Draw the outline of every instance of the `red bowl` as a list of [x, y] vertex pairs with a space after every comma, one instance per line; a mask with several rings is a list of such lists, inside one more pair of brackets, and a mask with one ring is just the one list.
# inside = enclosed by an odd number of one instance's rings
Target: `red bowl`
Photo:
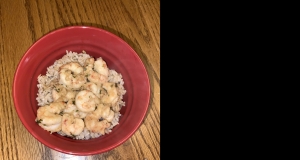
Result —
[[[75, 155], [90, 155], [99, 154], [113, 149], [120, 145], [130, 138], [139, 127], [143, 120], [148, 109], [150, 94], [150, 87], [148, 75], [143, 63], [135, 51], [123, 40], [117, 36], [109, 32], [102, 29], [88, 26], [72, 26], [55, 30], [47, 34], [34, 43], [26, 52], [23, 56], [18, 65], [14, 76], [13, 87], [13, 98], [16, 111], [21, 121], [30, 134], [43, 144], [52, 149], [63, 153]], [[48, 67], [54, 64], [55, 60], [59, 59], [66, 54], [66, 50], [80, 53], [84, 50], [88, 54], [94, 57], [102, 57], [106, 62], [110, 69], [114, 69], [119, 73], [121, 73], [124, 81], [124, 87], [127, 93], [122, 97], [125, 104], [120, 111], [121, 115], [118, 125], [113, 128], [111, 133], [93, 139], [85, 140], [76, 140], [61, 136], [56, 133], [51, 134], [40, 127], [35, 121], [37, 114], [38, 104], [36, 99], [38, 91], [37, 85], [38, 83], [37, 78], [40, 74], [45, 75]]]

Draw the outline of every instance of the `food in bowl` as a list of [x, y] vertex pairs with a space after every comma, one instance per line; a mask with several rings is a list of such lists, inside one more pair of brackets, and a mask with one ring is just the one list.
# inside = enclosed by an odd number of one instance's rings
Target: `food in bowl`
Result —
[[92, 57], [84, 51], [80, 53], [70, 51], [66, 51], [66, 53], [62, 58], [55, 61], [53, 65], [49, 66], [45, 75], [39, 75], [37, 79], [38, 83], [37, 85], [38, 89], [37, 98], [36, 98], [39, 107], [37, 111], [36, 123], [45, 130], [50, 132], [50, 134], [56, 132], [61, 135], [75, 139], [85, 140], [102, 136], [111, 132], [114, 126], [118, 125], [119, 117], [121, 116], [120, 111], [125, 104], [123, 97], [126, 93], [124, 86], [124, 82], [121, 74], [112, 69], [109, 69], [104, 59], [100, 57]]
[[[15, 72], [13, 82], [12, 95], [16, 112], [20, 120], [28, 132], [42, 144], [53, 150], [64, 153], [74, 155], [83, 156], [99, 154], [109, 151], [126, 142], [139, 128], [148, 112], [151, 96], [151, 87], [146, 67], [136, 51], [127, 43], [119, 37], [105, 30], [89, 26], [70, 26], [58, 29], [45, 35], [35, 42], [28, 49], [20, 60]], [[107, 63], [109, 69], [113, 69], [122, 75], [126, 92], [123, 97], [123, 101], [127, 104], [121, 108], [118, 122], [119, 124], [113, 127], [111, 132], [97, 138], [91, 138], [87, 140], [75, 139], [60, 135], [56, 132], [51, 134], [36, 123], [37, 111], [39, 107], [36, 99], [38, 91], [38, 80], [39, 75], [46, 75], [48, 66], [53, 65], [55, 61], [61, 58], [66, 54], [66, 50], [78, 52], [86, 51], [86, 53], [95, 58], [102, 57]], [[157, 76], [154, 74], [154, 78]]]

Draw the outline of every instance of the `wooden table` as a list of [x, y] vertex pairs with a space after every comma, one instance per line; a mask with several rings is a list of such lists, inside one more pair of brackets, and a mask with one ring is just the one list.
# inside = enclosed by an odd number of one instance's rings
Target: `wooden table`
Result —
[[[90, 160], [94, 159], [123, 160], [156, 160], [160, 159], [160, 0], [68, 0], [0, 0], [0, 85], [1, 89], [0, 104], [0, 160], [36, 160], [47, 159]], [[87, 156], [79, 156], [64, 154], [51, 149], [45, 146], [34, 138], [26, 129], [21, 122], [15, 110], [12, 95], [12, 87], [14, 74], [20, 60], [28, 48], [36, 41], [44, 35], [56, 29], [74, 25], [86, 25], [101, 28], [113, 33], [119, 36], [135, 49], [143, 62], [149, 74], [151, 89], [151, 97], [149, 106], [149, 110], [140, 128], [135, 132], [133, 136], [124, 143], [116, 148], [102, 154]]]

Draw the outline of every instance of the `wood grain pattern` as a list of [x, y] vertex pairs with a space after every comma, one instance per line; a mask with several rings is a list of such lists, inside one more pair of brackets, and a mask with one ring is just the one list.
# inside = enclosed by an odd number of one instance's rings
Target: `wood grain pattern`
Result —
[[[70, 1], [58, 0], [40, 0], [36, 1], [24, 0], [16, 0], [10, 1], [4, 0], [0, 0], [0, 85], [1, 89], [0, 100], [0, 160], [17, 160], [21, 159], [40, 160], [58, 160], [62, 159], [75, 160], [121, 160], [125, 159], [134, 160], [156, 160], [160, 159], [160, 0], [91, 0], [87, 1], [77, 0]], [[151, 98], [148, 112], [141, 126], [131, 138], [117, 148], [99, 155], [85, 156], [77, 156], [60, 153], [47, 147], [42, 144], [29, 134], [19, 119], [14, 107], [12, 96], [12, 87], [15, 70], [20, 60], [26, 51], [33, 43], [44, 35], [56, 29], [73, 25], [85, 25], [92, 26], [104, 29], [115, 34], [124, 40], [138, 53], [146, 68], [149, 76], [151, 88]]]

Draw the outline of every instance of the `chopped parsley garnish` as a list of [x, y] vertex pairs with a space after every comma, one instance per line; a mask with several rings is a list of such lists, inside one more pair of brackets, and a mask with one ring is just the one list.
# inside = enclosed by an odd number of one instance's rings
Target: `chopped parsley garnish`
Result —
[[104, 88], [102, 89], [106, 92], [108, 91]]
[[35, 122], [37, 123], [41, 123], [42, 121], [42, 119], [40, 119]]
[[73, 135], [70, 131], [71, 136], [74, 138], [77, 136]]

